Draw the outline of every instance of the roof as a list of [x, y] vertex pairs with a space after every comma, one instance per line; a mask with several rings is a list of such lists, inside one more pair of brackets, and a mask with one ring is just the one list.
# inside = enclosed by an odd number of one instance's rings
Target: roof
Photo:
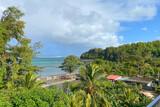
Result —
[[142, 83], [146, 83], [147, 84], [153, 80], [151, 80], [146, 78], [134, 77], [130, 77], [130, 78], [126, 80], [122, 80], [125, 81], [131, 82]]
[[129, 80], [129, 77], [123, 77], [117, 80], [125, 81]]
[[106, 79], [111, 80], [117, 80], [121, 78], [122, 78], [122, 76], [116, 75], [110, 75], [106, 77], [108, 78]]

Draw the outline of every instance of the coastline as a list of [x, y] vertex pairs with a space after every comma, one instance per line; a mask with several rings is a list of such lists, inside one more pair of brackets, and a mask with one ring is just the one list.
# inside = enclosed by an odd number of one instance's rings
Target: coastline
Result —
[[45, 77], [41, 77], [37, 78], [37, 81], [41, 81], [45, 83], [41, 86], [44, 87], [50, 87], [50, 86], [62, 84], [66, 82], [71, 82], [76, 81], [78, 73], [77, 75], [77, 73], [73, 73], [69, 74], [70, 73], [67, 73], [63, 74], [52, 75]]
[[54, 75], [58, 75], [65, 74], [67, 73], [65, 72], [58, 67], [63, 63], [64, 59], [63, 57], [58, 57], [56, 58], [35, 58], [32, 60], [32, 64], [36, 66], [41, 67], [41, 69], [37, 72], [38, 76], [42, 77], [46, 77]]

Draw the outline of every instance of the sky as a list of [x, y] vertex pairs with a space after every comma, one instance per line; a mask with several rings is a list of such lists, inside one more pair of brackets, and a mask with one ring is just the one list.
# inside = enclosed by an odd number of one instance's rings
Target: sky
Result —
[[156, 40], [160, 40], [160, 0], [0, 0], [0, 17], [3, 11], [9, 6], [15, 6], [22, 10], [26, 15], [22, 18], [26, 23], [25, 36], [32, 39], [32, 43], [36, 42], [41, 41], [43, 46], [40, 50], [40, 57], [45, 57], [66, 56], [71, 54], [78, 55], [92, 48], [105, 48], [111, 46], [118, 46], [123, 44], [136, 42], [143, 41], [143, 42]]

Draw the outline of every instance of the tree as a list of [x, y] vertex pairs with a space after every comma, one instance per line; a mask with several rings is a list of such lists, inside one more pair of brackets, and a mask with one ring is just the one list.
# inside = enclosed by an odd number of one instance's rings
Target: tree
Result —
[[[79, 89], [81, 89], [81, 90], [77, 92], [75, 90], [75, 94], [74, 94], [72, 99], [74, 99], [74, 97], [78, 99], [79, 99], [79, 103], [78, 100], [74, 102], [77, 102], [78, 104], [81, 103], [80, 105], [88, 107], [110, 107], [110, 103], [108, 101], [104, 96], [105, 94], [103, 93], [105, 93], [102, 83], [104, 83], [104, 80], [102, 78], [105, 76], [102, 70], [98, 65], [94, 64], [88, 64], [90, 65], [86, 65], [86, 67], [81, 69], [80, 72], [80, 79], [81, 77], [80, 81], [81, 81], [79, 85]], [[73, 103], [72, 103], [73, 105], [75, 104]]]
[[113, 65], [113, 63], [112, 62], [101, 59], [96, 59], [91, 63], [93, 64], [97, 64], [101, 69], [103, 71], [108, 74], [113, 73], [111, 72]]
[[96, 49], [91, 49], [87, 52], [82, 54], [80, 57], [82, 59], [95, 59], [100, 58], [100, 59], [104, 58], [103, 53], [103, 49], [99, 48], [94, 48]]
[[[24, 14], [20, 10], [15, 7], [9, 7], [3, 12], [2, 17], [0, 23], [0, 40], [1, 44], [0, 45], [0, 88], [12, 88], [20, 85], [21, 82], [20, 82], [23, 77], [24, 76], [30, 71], [29, 68], [35, 68], [35, 70], [31, 70], [34, 71], [36, 70], [36, 67], [33, 67], [32, 64], [32, 58], [34, 54], [32, 47], [30, 45], [31, 40], [27, 38], [24, 37], [24, 21], [22, 20], [21, 19]], [[13, 45], [9, 43], [13, 39], [17, 41], [17, 44]]]
[[43, 81], [37, 81], [37, 76], [32, 73], [32, 71], [29, 72], [23, 77], [21, 86], [28, 89], [36, 88], [41, 86], [42, 82]]
[[62, 66], [59, 67], [63, 69], [61, 70], [65, 70], [67, 72], [72, 73], [78, 69], [78, 68], [82, 63], [79, 58], [73, 55], [71, 55], [65, 58], [63, 64], [62, 62]]

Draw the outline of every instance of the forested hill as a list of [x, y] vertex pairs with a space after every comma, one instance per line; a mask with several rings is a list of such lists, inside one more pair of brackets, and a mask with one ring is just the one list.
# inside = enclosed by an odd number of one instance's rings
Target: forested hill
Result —
[[120, 61], [124, 62], [122, 61], [133, 59], [133, 58], [138, 60], [142, 59], [147, 60], [151, 59], [160, 58], [160, 41], [155, 41], [151, 42], [143, 42], [128, 44], [122, 45], [118, 47], [109, 47], [103, 50], [104, 49], [98, 48], [92, 49], [87, 52], [86, 52], [81, 55], [81, 59], [96, 59], [98, 58], [107, 60], [111, 61], [122, 62]]

